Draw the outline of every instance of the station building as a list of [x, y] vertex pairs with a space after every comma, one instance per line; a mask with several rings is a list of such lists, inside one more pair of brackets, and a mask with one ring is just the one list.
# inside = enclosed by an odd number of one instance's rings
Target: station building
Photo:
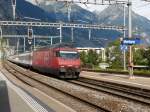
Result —
[[78, 51], [80, 52], [85, 51], [86, 53], [90, 50], [96, 51], [96, 53], [101, 54], [101, 52], [105, 49], [103, 47], [99, 48], [87, 47], [77, 47]]

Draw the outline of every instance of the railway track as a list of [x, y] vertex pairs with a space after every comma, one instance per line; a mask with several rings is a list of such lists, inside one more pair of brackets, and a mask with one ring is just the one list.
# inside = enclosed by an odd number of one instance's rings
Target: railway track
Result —
[[[69, 81], [64, 81], [48, 77], [35, 73], [31, 72], [27, 70], [17, 66], [9, 62], [4, 63], [6, 69], [12, 74], [16, 76], [19, 79], [31, 86], [45, 92], [45, 93], [51, 88], [65, 95], [67, 99], [74, 99], [76, 103], [74, 104], [80, 104], [75, 106], [71, 102], [70, 100], [69, 105], [70, 103], [72, 107], [70, 107], [74, 109], [78, 112], [126, 112], [147, 111], [147, 109], [150, 111], [150, 108], [148, 108], [144, 104], [144, 106], [140, 104], [134, 104], [126, 101], [122, 101], [122, 97], [132, 100], [140, 102], [140, 103], [149, 104], [149, 102], [148, 101], [143, 99], [139, 100], [137, 98], [142, 97], [142, 93], [133, 98], [131, 94], [132, 93], [123, 93], [126, 91], [120, 91], [124, 88], [118, 86], [118, 85], [107, 84], [104, 82], [94, 81], [89, 79], [81, 78], [79, 80], [73, 81], [75, 80]], [[113, 99], [112, 94], [120, 97], [121, 98], [114, 98]], [[110, 96], [105, 94], [107, 93], [111, 94]], [[86, 108], [87, 108], [90, 107], [90, 109], [85, 109]], [[144, 98], [148, 96], [147, 94]], [[81, 109], [81, 107], [84, 108], [84, 109]], [[149, 97], [145, 98], [148, 99]], [[64, 103], [66, 103], [65, 100]]]
[[[71, 97], [72, 98], [71, 101], [73, 98], [74, 103], [78, 103], [79, 105], [83, 105], [81, 106], [85, 108], [84, 109], [80, 109], [80, 107], [76, 107], [76, 109], [75, 109], [74, 105], [73, 107], [70, 107], [74, 109], [78, 112], [83, 112], [88, 111], [86, 112], [91, 112], [91, 110], [97, 112], [110, 112], [109, 110], [102, 108], [94, 104], [88, 102], [84, 100], [74, 96], [75, 95], [71, 95], [66, 92], [62, 91], [61, 90], [51, 86], [48, 84], [44, 83], [44, 79], [43, 81], [39, 81], [43, 78], [36, 77], [38, 78], [34, 78], [34, 75], [33, 77], [31, 76], [30, 75], [28, 70], [28, 75], [23, 72], [20, 72], [19, 68], [18, 71], [16, 67], [15, 69], [15, 66], [12, 67], [11, 63], [5, 63], [4, 67], [12, 74], [14, 75], [20, 80], [27, 84], [40, 90], [45, 92], [46, 90], [51, 88], [54, 89], [62, 94], [65, 94], [63, 95], [67, 96], [67, 98]], [[39, 88], [38, 87], [38, 86], [42, 88], [45, 88], [45, 86], [48, 87], [44, 90], [43, 90]], [[69, 103], [71, 103], [70, 101]], [[86, 108], [88, 109], [85, 109]]]
[[77, 80], [69, 81], [71, 83], [80, 85], [85, 87], [90, 88], [94, 90], [102, 91], [110, 94], [116, 95], [120, 97], [126, 98], [135, 102], [138, 102], [146, 105], [150, 105], [150, 90], [148, 90], [136, 87], [126, 86], [128, 85], [123, 85], [115, 83], [108, 82], [97, 80], [91, 79], [84, 77], [84, 78], [82, 77]]

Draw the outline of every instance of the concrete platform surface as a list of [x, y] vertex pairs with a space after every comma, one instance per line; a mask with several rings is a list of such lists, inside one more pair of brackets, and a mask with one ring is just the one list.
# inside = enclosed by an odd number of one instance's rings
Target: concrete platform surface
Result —
[[33, 96], [29, 94], [24, 90], [15, 85], [10, 81], [0, 72], [0, 112], [55, 112], [55, 111], [49, 108], [44, 107], [42, 103], [43, 102], [38, 101], [38, 99], [35, 99], [34, 96]]
[[135, 76], [132, 78], [129, 77], [129, 75], [117, 74], [104, 73], [92, 72], [82, 71], [80, 75], [80, 77], [85, 77], [93, 79], [106, 81], [110, 82], [114, 82], [119, 84], [123, 84], [135, 87], [139, 87], [141, 88], [150, 90], [150, 77], [143, 77]]

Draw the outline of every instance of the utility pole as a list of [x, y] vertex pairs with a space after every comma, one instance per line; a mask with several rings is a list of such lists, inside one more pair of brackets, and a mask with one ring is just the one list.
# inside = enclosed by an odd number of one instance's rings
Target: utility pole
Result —
[[33, 52], [35, 49], [36, 44], [35, 46], [36, 43], [35, 40], [36, 42], [35, 37], [36, 36], [33, 36], [34, 42]]
[[60, 29], [59, 27], [60, 33], [60, 43], [62, 43], [62, 24], [60, 22]]
[[72, 11], [71, 7], [71, 3], [67, 3], [68, 7], [67, 5], [68, 9], [68, 20], [70, 23], [71, 19], [71, 9]]
[[[68, 3], [67, 1], [68, 13], [68, 21], [71, 22], [71, 9], [72, 11], [71, 7], [71, 3]], [[72, 26], [71, 31], [71, 41], [73, 42], [74, 41], [73, 28]]]
[[[124, 71], [126, 71], [127, 70], [126, 65], [126, 51], [124, 49], [123, 53], [123, 57], [124, 59], [123, 63], [124, 61]], [[123, 6], [124, 10], [123, 8], [124, 12], [124, 27], [125, 29], [126, 23], [126, 8], [124, 4]], [[126, 36], [126, 31], [124, 30], [124, 39]]]
[[71, 41], [74, 42], [74, 37], [73, 30], [73, 26], [71, 29]]
[[15, 20], [16, 16], [16, 0], [12, 0], [12, 4], [13, 12], [13, 20]]
[[53, 43], [53, 38], [51, 36], [51, 46]]
[[3, 32], [2, 31], [2, 27], [0, 25], [0, 39], [2, 39]]
[[19, 37], [17, 40], [17, 55], [19, 55]]
[[3, 51], [2, 46], [3, 48], [2, 43], [2, 27], [0, 25], [0, 50], [1, 52], [0, 59], [3, 59]]
[[26, 45], [25, 40], [26, 42], [25, 38], [24, 36], [24, 53], [26, 49]]
[[89, 40], [91, 40], [91, 29], [89, 29]]
[[[130, 0], [128, 0], [128, 5], [127, 3], [128, 7], [128, 38], [132, 38], [132, 1]], [[133, 58], [132, 45], [130, 45], [129, 48], [129, 77], [130, 79], [134, 78], [133, 75]]]
[[9, 48], [9, 39], [7, 39], [7, 48]]
[[3, 48], [2, 43], [2, 27], [0, 25], [0, 49], [1, 53], [0, 58], [1, 60], [3, 58], [3, 54], [2, 56], [3, 52], [2, 46]]

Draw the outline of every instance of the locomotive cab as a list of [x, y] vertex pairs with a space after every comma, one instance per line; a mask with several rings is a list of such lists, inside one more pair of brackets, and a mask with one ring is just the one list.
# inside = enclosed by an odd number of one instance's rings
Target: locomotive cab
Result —
[[78, 78], [80, 73], [80, 62], [79, 53], [75, 50], [76, 51], [72, 50], [68, 51], [70, 50], [59, 50], [57, 51], [56, 52], [56, 57], [58, 58], [58, 62], [59, 70], [61, 77], [68, 78]]

